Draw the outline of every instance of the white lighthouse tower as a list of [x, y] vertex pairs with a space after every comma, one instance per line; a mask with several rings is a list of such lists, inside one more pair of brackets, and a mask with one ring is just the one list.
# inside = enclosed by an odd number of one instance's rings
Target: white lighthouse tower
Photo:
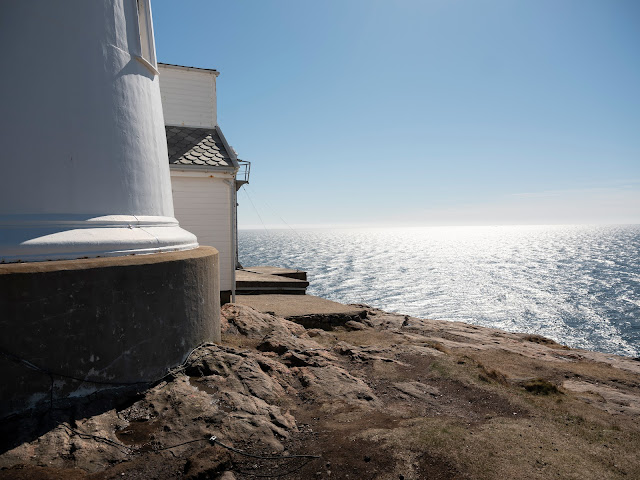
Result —
[[174, 216], [151, 14], [148, 0], [98, 0], [82, 1], [60, 0], [9, 0], [0, 4], [0, 56], [4, 71], [0, 78], [2, 128], [0, 132], [2, 185], [0, 189], [0, 263], [65, 259], [185, 250], [197, 247], [196, 237], [180, 228]]
[[167, 151], [149, 0], [4, 0], [0, 2], [0, 124], [0, 377], [5, 378], [0, 399], [0, 418], [33, 408], [52, 407], [54, 403], [75, 401], [97, 390], [152, 383], [184, 359], [199, 344], [220, 339], [219, 268], [217, 249], [198, 246], [196, 236], [180, 228], [174, 217]]

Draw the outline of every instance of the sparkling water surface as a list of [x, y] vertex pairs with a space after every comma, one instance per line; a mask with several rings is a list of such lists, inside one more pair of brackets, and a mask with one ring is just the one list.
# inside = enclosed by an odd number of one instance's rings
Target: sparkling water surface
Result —
[[640, 356], [640, 226], [521, 226], [401, 228], [379, 229], [239, 230], [239, 262], [245, 266], [268, 265], [307, 270], [310, 283], [307, 293], [344, 303], [364, 303], [384, 310], [425, 318], [460, 321], [512, 331], [540, 334], [570, 346], [630, 356]]

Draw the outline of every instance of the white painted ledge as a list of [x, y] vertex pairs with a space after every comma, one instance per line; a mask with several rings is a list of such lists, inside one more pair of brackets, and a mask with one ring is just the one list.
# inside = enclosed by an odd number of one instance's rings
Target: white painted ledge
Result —
[[159, 71], [148, 61], [143, 57], [135, 54], [134, 58], [148, 69], [151, 73], [155, 75], [159, 75]]
[[94, 217], [74, 215], [63, 216], [57, 215], [9, 215], [0, 217], [0, 263], [26, 262], [129, 255], [136, 254], [147, 254], [194, 249], [199, 246], [195, 235], [181, 228], [176, 219], [171, 217], [151, 216], [116, 215]]

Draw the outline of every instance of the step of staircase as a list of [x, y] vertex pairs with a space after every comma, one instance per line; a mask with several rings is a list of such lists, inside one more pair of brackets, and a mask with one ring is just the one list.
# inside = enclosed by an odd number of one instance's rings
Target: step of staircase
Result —
[[[266, 273], [260, 273], [246, 269], [236, 271], [236, 295], [243, 295], [278, 294], [285, 294], [304, 295], [309, 284], [308, 281], [285, 276]], [[301, 272], [304, 273], [306, 279], [306, 272]]]

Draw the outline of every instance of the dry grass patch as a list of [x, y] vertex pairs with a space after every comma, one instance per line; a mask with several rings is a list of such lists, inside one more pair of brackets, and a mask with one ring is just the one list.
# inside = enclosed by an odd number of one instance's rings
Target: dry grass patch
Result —
[[[515, 479], [546, 479], [550, 478], [601, 479], [639, 478], [640, 468], [637, 456], [629, 455], [623, 443], [637, 441], [637, 438], [622, 434], [590, 437], [569, 429], [558, 428], [558, 424], [542, 419], [519, 419], [497, 418], [481, 424], [470, 424], [459, 420], [447, 418], [415, 418], [392, 430], [372, 430], [362, 433], [363, 437], [383, 441], [389, 450], [412, 455], [416, 470], [413, 478], [424, 478], [417, 459], [424, 455], [436, 459], [458, 475], [450, 478]], [[581, 431], [589, 430], [590, 425], [584, 424]]]
[[526, 391], [532, 393], [536, 395], [552, 395], [561, 393], [557, 386], [553, 383], [549, 382], [542, 378], [537, 378], [525, 381], [522, 386]]

